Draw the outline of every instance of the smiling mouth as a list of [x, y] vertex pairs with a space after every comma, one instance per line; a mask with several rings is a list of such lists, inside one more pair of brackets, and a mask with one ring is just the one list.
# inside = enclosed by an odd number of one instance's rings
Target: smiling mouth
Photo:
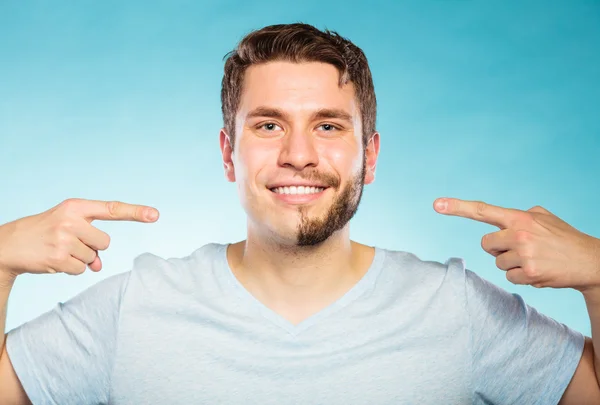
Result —
[[306, 195], [317, 194], [325, 190], [327, 187], [300, 186], [299, 186], [284, 186], [280, 187], [277, 187], [269, 189], [276, 194], [293, 195]]

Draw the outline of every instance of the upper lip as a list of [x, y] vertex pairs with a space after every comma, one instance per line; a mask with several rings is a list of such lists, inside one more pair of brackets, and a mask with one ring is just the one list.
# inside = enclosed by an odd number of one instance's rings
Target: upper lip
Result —
[[312, 187], [326, 188], [330, 186], [320, 184], [322, 183], [314, 182], [303, 181], [293, 180], [295, 181], [283, 182], [279, 182], [268, 185], [269, 190], [270, 189], [274, 189], [280, 187], [287, 187], [294, 186], [299, 187], [297, 186]]

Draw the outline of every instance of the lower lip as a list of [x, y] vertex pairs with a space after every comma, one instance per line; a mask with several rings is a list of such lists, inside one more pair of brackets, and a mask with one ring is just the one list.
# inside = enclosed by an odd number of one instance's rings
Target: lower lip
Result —
[[288, 204], [304, 204], [309, 203], [316, 200], [321, 197], [328, 188], [325, 188], [324, 190], [317, 193], [305, 194], [284, 194], [276, 193], [272, 191], [271, 192], [275, 197], [278, 200]]

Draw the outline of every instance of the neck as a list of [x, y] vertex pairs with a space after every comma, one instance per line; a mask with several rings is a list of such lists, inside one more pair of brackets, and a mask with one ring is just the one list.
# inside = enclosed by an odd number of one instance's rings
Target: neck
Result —
[[228, 253], [228, 259], [233, 273], [247, 290], [264, 304], [293, 322], [303, 319], [338, 299], [363, 277], [373, 260], [374, 249], [351, 241], [349, 237], [349, 230], [347, 226], [317, 246], [285, 246], [254, 236], [249, 231], [247, 240], [230, 246]]

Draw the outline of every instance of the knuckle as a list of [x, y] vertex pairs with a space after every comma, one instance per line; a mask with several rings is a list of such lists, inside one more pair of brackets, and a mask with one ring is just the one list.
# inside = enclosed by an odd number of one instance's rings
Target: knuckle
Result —
[[522, 230], [519, 230], [515, 231], [515, 240], [520, 243], [525, 243], [530, 241], [531, 239], [531, 235], [528, 231]]
[[97, 252], [95, 250], [91, 249], [89, 249], [85, 255], [84, 260], [84, 262], [86, 265], [91, 263], [95, 260], [97, 256]]
[[55, 245], [59, 247], [65, 246], [69, 244], [70, 242], [70, 235], [66, 232], [59, 226], [57, 226], [54, 231], [54, 235]]
[[530, 226], [534, 221], [535, 215], [537, 215], [533, 212], [528, 212], [524, 211], [518, 213], [517, 212], [518, 216], [517, 218], [519, 223], [523, 224], [525, 226]]
[[64, 200], [60, 205], [65, 209], [68, 211], [74, 210], [81, 202], [81, 200], [76, 198], [71, 198]]
[[109, 235], [108, 234], [104, 234], [98, 246], [98, 250], [107, 250], [110, 245], [111, 239]]
[[145, 219], [146, 215], [146, 208], [142, 206], [139, 206], [135, 208], [134, 213], [134, 217], [135, 219], [140, 221]]
[[481, 238], [481, 243], [480, 243], [482, 248], [486, 251], [487, 251], [487, 248], [486, 248], [489, 242], [489, 238], [488, 233]]
[[532, 250], [529, 246], [525, 245], [520, 245], [522, 246], [518, 246], [515, 250], [518, 256], [523, 259], [531, 259], [533, 258], [533, 254]]
[[76, 266], [76, 271], [78, 271], [78, 274], [84, 273], [87, 267], [87, 264], [80, 262], [81, 263]]
[[69, 232], [73, 230], [75, 226], [74, 222], [69, 218], [63, 218], [58, 224], [58, 228], [65, 231], [69, 231]]
[[115, 218], [117, 217], [120, 210], [122, 204], [120, 202], [116, 201], [109, 201], [107, 202], [106, 203], [106, 208], [108, 213], [110, 217]]
[[487, 209], [487, 205], [486, 203], [481, 201], [477, 201], [475, 206], [476, 210], [476, 213], [481, 216], [482, 215], [484, 215]]
[[71, 274], [75, 275], [79, 275], [85, 272], [87, 266], [85, 263], [81, 262], [76, 265], [73, 268], [71, 272]]
[[529, 284], [528, 279], [528, 278], [525, 274], [521, 273], [521, 274], [516, 271], [511, 270], [506, 272], [506, 279], [513, 284], [518, 285], [522, 285]]
[[50, 254], [49, 259], [50, 263], [54, 265], [61, 266], [66, 262], [70, 256], [70, 254], [64, 250], [60, 249], [56, 249]]
[[528, 277], [534, 279], [532, 278], [536, 278], [539, 276], [539, 272], [537, 268], [532, 262], [529, 262], [522, 266], [523, 272]]
[[517, 279], [514, 275], [513, 272], [509, 271], [507, 271], [505, 276], [508, 281], [514, 284], [519, 284]]

